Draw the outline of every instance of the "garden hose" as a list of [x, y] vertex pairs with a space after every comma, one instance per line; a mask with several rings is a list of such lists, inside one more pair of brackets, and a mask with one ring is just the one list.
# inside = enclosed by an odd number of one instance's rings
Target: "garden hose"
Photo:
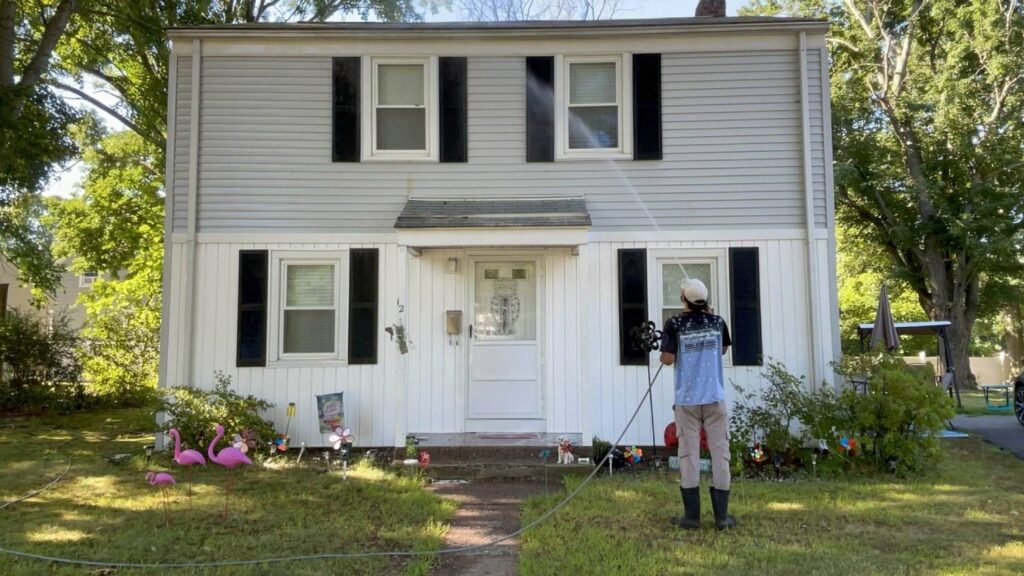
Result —
[[[475, 552], [490, 548], [516, 537], [544, 522], [575, 498], [588, 483], [601, 471], [612, 453], [611, 449], [578, 486], [554, 506], [539, 517], [515, 531], [491, 541], [476, 545], [446, 548], [434, 551], [379, 551], [311, 554], [262, 558], [257, 559], [192, 562], [152, 563], [90, 560], [50, 556], [12, 549], [0, 546], [0, 553], [17, 557], [69, 565], [133, 569], [210, 568], [284, 563], [315, 560], [384, 557], [406, 557], [461, 554]], [[650, 395], [654, 384], [662, 370], [662, 364], [650, 380], [645, 393], [640, 399], [630, 418], [613, 444], [617, 447], [635, 421], [644, 403]], [[63, 478], [72, 464], [68, 456], [66, 470], [53, 481], [25, 496], [4, 504], [1, 508], [14, 504], [49, 489]]]

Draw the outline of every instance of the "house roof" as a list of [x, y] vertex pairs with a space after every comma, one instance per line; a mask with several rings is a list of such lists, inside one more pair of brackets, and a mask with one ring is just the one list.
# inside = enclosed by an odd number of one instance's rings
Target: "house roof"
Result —
[[505, 228], [516, 227], [586, 227], [591, 225], [591, 219], [583, 198], [533, 198], [529, 199], [409, 199], [395, 223], [395, 228], [468, 228], [491, 227]]
[[167, 29], [169, 37], [221, 36], [230, 35], [257, 36], [267, 34], [277, 36], [334, 34], [343, 35], [378, 34], [384, 32], [394, 35], [470, 34], [505, 35], [556, 33], [637, 33], [694, 30], [716, 30], [798, 29], [824, 32], [829, 28], [826, 20], [803, 18], [748, 17], [688, 17], [682, 18], [603, 20], [595, 21], [525, 21], [503, 22], [425, 22], [403, 23], [355, 22], [320, 22], [282, 23], [270, 22], [172, 27]]

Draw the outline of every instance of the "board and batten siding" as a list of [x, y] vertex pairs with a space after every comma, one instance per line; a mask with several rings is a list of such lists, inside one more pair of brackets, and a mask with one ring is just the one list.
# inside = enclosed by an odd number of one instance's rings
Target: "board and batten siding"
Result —
[[[331, 59], [322, 57], [246, 57], [208, 56], [202, 57], [197, 232], [388, 232], [408, 197], [585, 195], [597, 231], [659, 229], [800, 228], [804, 221], [799, 59], [796, 49], [663, 54], [664, 159], [659, 161], [566, 161], [550, 163], [525, 163], [525, 63], [522, 57], [469, 57], [468, 62], [468, 163], [453, 164], [384, 162], [331, 163]], [[190, 57], [178, 56], [174, 215], [174, 231], [184, 230], [187, 190], [189, 129]], [[824, 228], [827, 221], [819, 49], [809, 51], [808, 68], [816, 224]]]
[[[316, 427], [315, 394], [345, 391], [347, 423], [353, 428], [360, 446], [400, 446], [406, 433], [463, 433], [468, 363], [466, 334], [454, 345], [445, 334], [445, 310], [463, 310], [469, 324], [468, 257], [487, 252], [431, 248], [414, 258], [396, 244], [199, 243], [197, 247], [194, 337], [190, 343], [183, 333], [184, 321], [176, 311], [184, 309], [183, 243], [173, 244], [166, 386], [183, 383], [181, 371], [185, 351], [191, 346], [193, 384], [210, 389], [218, 369], [231, 377], [238, 392], [258, 396], [276, 404], [269, 415], [279, 430], [286, 424], [285, 406], [294, 401], [298, 410], [290, 430], [294, 444], [323, 445], [325, 440]], [[805, 242], [801, 239], [729, 241], [593, 242], [580, 247], [579, 257], [568, 248], [543, 249], [541, 344], [543, 359], [544, 420], [547, 433], [579, 433], [588, 445], [593, 435], [610, 441], [616, 437], [645, 391], [647, 372], [643, 366], [620, 366], [618, 361], [617, 254], [618, 248], [675, 249], [679, 250], [757, 246], [760, 254], [761, 315], [765, 358], [782, 362], [794, 375], [808, 376], [811, 361]], [[339, 250], [357, 247], [378, 247], [381, 252], [380, 362], [375, 365], [235, 368], [235, 346], [238, 251], [246, 248], [297, 251]], [[673, 376], [668, 368], [662, 372], [654, 388], [655, 438], [672, 418]], [[726, 367], [727, 398], [735, 400], [734, 383], [753, 390], [762, 386], [761, 367]], [[408, 355], [401, 355], [382, 330], [402, 318], [411, 343]], [[830, 362], [832, 330], [828, 309], [814, 315], [826, 340], [815, 347], [822, 363]], [[627, 443], [649, 443], [652, 429], [646, 408], [622, 440]], [[815, 240], [820, 270], [829, 259], [827, 238]], [[827, 308], [829, 283], [823, 279], [817, 283], [823, 308]], [[447, 273], [445, 264], [450, 256], [459, 259], [459, 273]], [[649, 283], [656, 282], [655, 270], [649, 270]], [[649, 316], [659, 318], [652, 301]]]
[[[592, 434], [608, 441], [615, 441], [647, 388], [647, 369], [643, 366], [623, 366], [619, 364], [617, 335], [619, 331], [617, 309], [617, 252], [619, 248], [672, 249], [700, 249], [757, 246], [759, 253], [763, 354], [766, 361], [781, 361], [792, 374], [807, 377], [810, 370], [810, 333], [806, 243], [800, 239], [748, 241], [719, 241], [609, 242], [591, 243], [581, 247], [581, 264], [587, 286], [595, 287], [583, 301], [581, 333], [591, 336], [581, 339], [583, 375], [587, 414], [593, 429], [584, 432], [584, 440], [589, 444]], [[654, 402], [654, 436], [660, 444], [664, 428], [673, 418], [674, 378], [671, 367], [665, 367], [652, 390]], [[726, 396], [731, 406], [736, 397], [735, 384], [750, 390], [759, 390], [763, 385], [762, 366], [725, 366]], [[817, 284], [823, 309], [815, 315], [821, 329], [819, 333], [828, 340], [814, 346], [822, 354], [830, 354], [832, 336], [831, 317], [827, 309], [829, 285], [826, 279]], [[652, 436], [650, 413], [645, 406], [623, 439], [624, 444], [649, 444]], [[821, 271], [828, 260], [828, 241], [823, 238], [815, 242]], [[658, 322], [660, 315], [653, 302], [649, 304], [649, 316]], [[651, 374], [657, 370], [657, 352], [652, 355]], [[648, 282], [656, 282], [654, 271], [648, 270]], [[818, 379], [831, 381], [831, 374], [818, 374]]]
[[[234, 390], [243, 395], [254, 395], [276, 405], [266, 416], [274, 421], [276, 429], [283, 431], [287, 420], [286, 411], [289, 402], [296, 402], [296, 413], [289, 430], [293, 445], [304, 442], [312, 446], [326, 445], [326, 435], [319, 434], [315, 395], [344, 391], [346, 424], [354, 431], [357, 446], [393, 446], [404, 403], [404, 383], [400, 383], [401, 360], [395, 345], [387, 340], [383, 329], [397, 320], [397, 309], [392, 304], [399, 300], [400, 270], [403, 265], [405, 250], [393, 244], [198, 243], [196, 250], [196, 268], [192, 342], [184, 334], [185, 323], [180, 311], [185, 309], [184, 244], [176, 243], [172, 245], [171, 285], [168, 340], [163, 351], [168, 357], [165, 387], [186, 384], [182, 370], [189, 347], [192, 354], [192, 385], [212, 390], [215, 372], [221, 371], [232, 379]], [[240, 250], [265, 249], [272, 251], [339, 251], [351, 248], [378, 248], [380, 256], [379, 362], [375, 365], [325, 366], [236, 367], [238, 256]], [[269, 309], [272, 313], [279, 309], [271, 302]]]

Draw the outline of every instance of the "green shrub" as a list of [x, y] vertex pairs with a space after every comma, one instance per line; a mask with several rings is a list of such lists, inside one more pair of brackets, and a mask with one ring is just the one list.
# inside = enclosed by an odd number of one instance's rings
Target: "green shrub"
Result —
[[595, 464], [599, 464], [602, 460], [612, 448], [612, 446], [610, 442], [603, 440], [596, 436], [594, 436], [592, 440], [592, 454], [593, 458], [592, 460]]
[[[123, 406], [148, 406], [158, 399], [157, 380], [159, 357], [159, 336], [161, 312], [159, 254], [152, 256], [156, 270], [147, 270], [123, 280], [101, 279], [94, 283], [92, 289], [80, 295], [79, 299], [87, 314], [82, 330], [82, 359], [90, 391], [103, 397], [112, 404]], [[154, 294], [150, 293], [154, 285], [158, 291]]]
[[81, 378], [82, 369], [76, 354], [78, 339], [73, 330], [69, 328], [65, 317], [56, 317], [50, 323], [37, 314], [12, 309], [8, 311], [5, 320], [0, 323], [0, 361], [3, 367], [3, 377], [0, 383], [0, 409], [34, 412], [48, 410], [63, 411], [86, 408], [96, 402], [86, 394]]
[[840, 441], [843, 437], [857, 440], [861, 459], [875, 469], [906, 473], [918, 470], [930, 459], [938, 456], [938, 443], [935, 435], [953, 414], [952, 403], [934, 383], [930, 368], [909, 366], [899, 357], [883, 355], [879, 356], [848, 356], [835, 369], [844, 378], [865, 378], [869, 381], [868, 391], [862, 394], [848, 387], [838, 394], [825, 383], [816, 390], [809, 389], [804, 378], [791, 375], [781, 363], [769, 362], [763, 373], [766, 384], [757, 394], [736, 386], [738, 393], [731, 419], [731, 448], [734, 454], [744, 454], [747, 447], [759, 441], [767, 452], [792, 455], [823, 439], [831, 452], [838, 452]]
[[203, 451], [216, 434], [214, 427], [218, 423], [225, 427], [225, 443], [230, 443], [234, 435], [248, 429], [255, 433], [258, 447], [274, 438], [273, 424], [260, 415], [274, 405], [253, 396], [242, 396], [231, 389], [231, 378], [218, 370], [215, 374], [215, 386], [211, 391], [188, 387], [169, 388], [159, 408], [166, 413], [167, 418], [162, 428], [165, 432], [175, 427], [179, 432], [182, 442], [191, 448]]
[[798, 429], [799, 415], [806, 411], [811, 401], [804, 378], [791, 375], [782, 363], [772, 361], [767, 364], [762, 374], [767, 384], [758, 392], [749, 391], [734, 383], [738, 395], [733, 407], [731, 418], [731, 439], [733, 454], [759, 441], [764, 448], [773, 452], [790, 453], [804, 445], [805, 439]]
[[939, 456], [939, 446], [936, 434], [954, 414], [952, 402], [935, 383], [930, 367], [909, 366], [899, 357], [884, 354], [876, 356], [853, 356], [847, 358], [837, 366], [837, 372], [846, 377], [867, 376], [869, 383], [867, 393], [857, 393], [853, 390], [844, 390], [840, 402], [848, 408], [851, 418], [850, 429], [863, 445], [865, 456], [873, 460], [878, 468], [903, 473], [919, 470], [931, 459]]

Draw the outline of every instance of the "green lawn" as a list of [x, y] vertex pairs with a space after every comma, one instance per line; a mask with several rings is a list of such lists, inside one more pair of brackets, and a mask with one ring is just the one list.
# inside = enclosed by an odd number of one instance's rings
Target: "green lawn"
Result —
[[[222, 483], [226, 472], [213, 464], [194, 473], [194, 513], [187, 512], [185, 473], [175, 467], [168, 454], [154, 458], [151, 469], [172, 471], [180, 483], [172, 491], [172, 525], [164, 527], [160, 491], [144, 482], [145, 458], [141, 455], [119, 466], [105, 462], [103, 455], [138, 452], [152, 440], [151, 424], [142, 411], [121, 410], [59, 417], [24, 419], [5, 418], [0, 426], [0, 502], [6, 502], [44, 484], [65, 468], [64, 454], [70, 455], [73, 464], [68, 475], [51, 489], [38, 496], [0, 510], [0, 546], [46, 555], [137, 562], [228, 560], [329, 552], [384, 550], [438, 550], [454, 506], [421, 489], [415, 481], [395, 477], [368, 467], [360, 467], [344, 482], [339, 472], [321, 473], [319, 462], [300, 467], [251, 468], [240, 474], [232, 492], [231, 513], [226, 523], [217, 517], [223, 506]], [[412, 559], [321, 560], [230, 569], [187, 571], [191, 574], [424, 574], [430, 570], [431, 556]], [[93, 568], [61, 567], [0, 555], [4, 575], [85, 574]], [[133, 574], [157, 574], [165, 571], [131, 571]]]
[[[905, 482], [886, 476], [788, 482], [740, 481], [733, 483], [732, 510], [742, 525], [735, 532], [715, 533], [706, 488], [702, 488], [704, 521], [709, 528], [688, 533], [669, 526], [669, 518], [680, 511], [677, 476], [668, 474], [624, 474], [594, 481], [552, 520], [525, 534], [519, 568], [524, 576], [567, 574], [673, 574], [886, 575], [899, 574], [944, 575], [1024, 575], [1024, 462], [973, 439], [944, 441], [947, 454], [925, 477]], [[523, 522], [539, 515], [561, 496], [555, 495], [529, 500]]]
[[[1012, 417], [1014, 414], [1012, 409], [1000, 410], [992, 410], [987, 408], [984, 399], [983, 391], [977, 390], [960, 391], [962, 408], [957, 411], [959, 414], [972, 415], [1002, 415]], [[992, 391], [990, 394], [990, 401], [997, 405], [1003, 403], [1003, 395], [998, 391]], [[1012, 407], [1013, 397], [1013, 391], [1011, 387], [1010, 394], [1010, 402]]]

